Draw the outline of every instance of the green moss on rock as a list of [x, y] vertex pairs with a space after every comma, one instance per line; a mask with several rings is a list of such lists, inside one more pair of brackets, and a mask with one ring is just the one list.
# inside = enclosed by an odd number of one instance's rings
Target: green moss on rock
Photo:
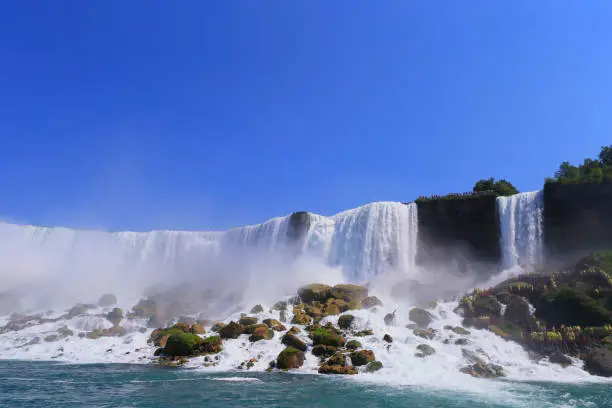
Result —
[[306, 343], [301, 340], [294, 335], [289, 333], [286, 333], [281, 339], [282, 344], [287, 345], [285, 346], [290, 346], [301, 351], [306, 351], [307, 347]]
[[245, 332], [245, 327], [233, 321], [219, 330], [219, 334], [222, 339], [235, 339]]
[[375, 357], [374, 352], [370, 350], [360, 350], [351, 353], [350, 356], [351, 361], [354, 366], [362, 366], [374, 361]]
[[328, 285], [322, 284], [311, 284], [298, 289], [298, 295], [301, 300], [306, 303], [310, 303], [314, 301], [324, 302], [332, 296], [332, 287]]
[[304, 352], [297, 349], [293, 347], [287, 347], [278, 355], [277, 360], [277, 367], [280, 369], [296, 369], [302, 366], [304, 362], [305, 358]]
[[362, 347], [362, 344], [357, 340], [351, 340], [346, 343], [346, 348], [349, 350], [356, 350]]
[[354, 316], [349, 314], [344, 314], [346, 315], [341, 315], [338, 319], [338, 325], [341, 329], [348, 330], [355, 319], [355, 317]]
[[171, 335], [167, 340], [163, 354], [176, 357], [179, 356], [192, 356], [198, 354], [200, 345], [202, 344], [202, 340], [199, 336], [189, 333], [177, 333]]
[[336, 347], [343, 347], [346, 342], [345, 338], [327, 329], [315, 329], [312, 334], [313, 344], [316, 345], [326, 345]]
[[372, 361], [374, 362], [370, 362], [366, 367], [365, 371], [369, 373], [372, 373], [378, 371], [383, 368], [383, 366], [382, 362], [378, 361]]

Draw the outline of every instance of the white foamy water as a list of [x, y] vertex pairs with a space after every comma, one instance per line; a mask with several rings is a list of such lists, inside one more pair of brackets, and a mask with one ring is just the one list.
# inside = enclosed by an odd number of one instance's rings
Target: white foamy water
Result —
[[502, 258], [504, 269], [509, 269], [517, 267], [531, 267], [542, 263], [543, 259], [543, 190], [516, 194], [508, 197], [497, 197], [497, 204], [500, 221]]

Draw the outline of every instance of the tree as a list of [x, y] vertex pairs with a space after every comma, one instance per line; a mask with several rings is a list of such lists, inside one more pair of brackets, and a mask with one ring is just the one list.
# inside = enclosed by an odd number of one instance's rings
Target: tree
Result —
[[484, 179], [477, 181], [473, 188], [473, 192], [478, 192], [493, 191], [494, 189], [494, 178], [489, 178], [491, 179]]
[[599, 159], [602, 164], [604, 167], [611, 166], [612, 166], [612, 145], [608, 146], [603, 146], [599, 154]]
[[579, 168], [570, 164], [570, 163], [566, 161], [561, 164], [558, 171], [555, 174], [555, 178], [560, 181], [575, 182], [579, 181], [581, 177], [581, 173]]
[[603, 172], [601, 162], [597, 160], [585, 159], [582, 166], [580, 166], [580, 176], [581, 180], [588, 182], [595, 182], [593, 183], [601, 182], [603, 178]]

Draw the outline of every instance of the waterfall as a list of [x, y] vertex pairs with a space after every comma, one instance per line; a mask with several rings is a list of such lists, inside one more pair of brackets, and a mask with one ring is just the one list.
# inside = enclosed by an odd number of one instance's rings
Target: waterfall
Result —
[[543, 260], [543, 191], [538, 191], [517, 194], [507, 197], [497, 197], [497, 203], [500, 221], [502, 260], [504, 269], [509, 269], [515, 267], [528, 267], [541, 264]]

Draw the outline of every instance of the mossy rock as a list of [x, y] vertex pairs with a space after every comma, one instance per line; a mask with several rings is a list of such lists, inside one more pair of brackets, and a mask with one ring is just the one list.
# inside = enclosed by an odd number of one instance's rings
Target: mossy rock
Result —
[[382, 340], [388, 343], [392, 343], [393, 341], [393, 339], [391, 335], [387, 334], [384, 335]]
[[550, 291], [541, 296], [539, 303], [536, 307], [536, 316], [545, 320], [548, 325], [559, 327], [562, 325], [571, 326], [601, 326], [612, 324], [612, 313], [604, 308], [598, 301], [590, 297], [582, 291], [572, 288], [565, 287], [558, 291]]
[[514, 295], [510, 299], [507, 305], [504, 315], [504, 319], [522, 326], [527, 326], [532, 318], [531, 314], [530, 305], [528, 301], [523, 297]]
[[432, 347], [426, 344], [419, 344], [417, 347], [418, 353], [414, 353], [416, 357], [421, 357], [421, 358], [435, 354], [435, 349]]
[[288, 302], [286, 301], [278, 301], [273, 305], [272, 310], [279, 311], [286, 311], [288, 307]]
[[460, 339], [455, 340], [454, 344], [457, 345], [464, 346], [469, 344], [471, 342], [467, 339], [463, 338], [458, 338]]
[[305, 358], [304, 352], [297, 349], [293, 347], [287, 347], [278, 355], [276, 364], [279, 369], [296, 369], [302, 366], [304, 362]]
[[244, 333], [249, 334], [253, 334], [256, 330], [261, 328], [266, 329], [270, 328], [265, 324], [261, 323], [262, 324], [256, 324], [250, 325], [245, 327], [244, 332]]
[[427, 311], [421, 308], [412, 308], [409, 312], [409, 320], [417, 324], [417, 328], [426, 329], [433, 320], [433, 315]]
[[323, 311], [320, 307], [308, 305], [306, 305], [305, 312], [310, 316], [315, 319], [317, 318], [321, 318], [323, 315]]
[[378, 361], [372, 361], [374, 362], [371, 362], [366, 366], [365, 371], [368, 373], [372, 373], [378, 371], [383, 368], [383, 366], [382, 362]]
[[312, 354], [318, 357], [322, 358], [326, 358], [330, 357], [335, 354], [338, 350], [338, 348], [337, 347], [322, 345], [315, 345], [312, 349]]
[[322, 284], [311, 284], [298, 289], [298, 295], [301, 300], [306, 303], [310, 303], [314, 301], [325, 302], [328, 298], [332, 297], [332, 287], [328, 285]]
[[154, 353], [154, 356], [159, 356], [163, 354], [163, 348], [157, 348]]
[[473, 327], [480, 329], [487, 329], [491, 324], [492, 320], [490, 316], [479, 316], [477, 317], [468, 317], [463, 320], [463, 324], [464, 326]]
[[177, 323], [171, 327], [174, 329], [176, 329], [181, 331], [184, 333], [190, 333], [190, 325], [186, 323]]
[[324, 364], [319, 368], [318, 373], [323, 374], [349, 375], [354, 375], [358, 373], [355, 368], [351, 366], [346, 366], [332, 365]]
[[115, 326], [120, 324], [123, 319], [124, 316], [123, 311], [121, 308], [114, 308], [113, 310], [106, 315], [107, 320], [109, 320]]
[[98, 339], [102, 337], [116, 337], [123, 336], [126, 332], [124, 328], [120, 326], [113, 326], [112, 328], [100, 330], [96, 330], [89, 332], [84, 335], [89, 339]]
[[289, 334], [295, 334], [293, 335], [300, 333], [301, 331], [302, 330], [295, 326], [292, 326], [288, 331]]
[[257, 324], [258, 320], [256, 317], [254, 317], [244, 316], [240, 318], [238, 323], [243, 326], [249, 326]]
[[222, 340], [220, 336], [212, 336], [205, 338], [202, 342], [200, 346], [200, 350], [202, 353], [213, 354], [218, 353], [222, 351]]
[[218, 332], [222, 339], [235, 339], [245, 332], [245, 327], [233, 321], [227, 325], [222, 328]]
[[347, 362], [347, 354], [346, 354], [342, 352], [337, 352], [329, 358], [325, 363], [327, 365], [333, 365], [344, 366], [348, 365]]
[[254, 330], [249, 338], [249, 341], [254, 342], [262, 340], [269, 340], [273, 338], [274, 336], [274, 331], [266, 326], [267, 325], [261, 325], [255, 329]]
[[460, 372], [468, 374], [474, 377], [481, 378], [495, 378], [504, 376], [503, 367], [493, 364], [489, 364], [482, 362], [477, 362], [477, 363], [461, 368]]
[[375, 361], [375, 356], [373, 351], [369, 350], [358, 350], [360, 351], [355, 351], [350, 354], [350, 358], [353, 366], [362, 366], [374, 361]]
[[348, 302], [353, 301], [351, 300], [361, 301], [368, 296], [368, 289], [362, 286], [350, 284], [338, 284], [333, 287], [331, 293], [333, 298], [342, 299]]
[[336, 347], [343, 347], [346, 342], [345, 338], [327, 329], [315, 329], [312, 334], [313, 344], [316, 345], [326, 345]]
[[263, 320], [263, 324], [267, 325], [270, 328], [281, 324], [281, 322], [275, 319], [271, 319], [269, 318]]
[[138, 317], [151, 317], [156, 315], [158, 310], [157, 303], [152, 299], [142, 299], [133, 307], [133, 313]]
[[193, 324], [190, 328], [190, 333], [195, 334], [203, 334], [206, 332], [203, 326], [199, 324], [195, 323], [197, 324]]
[[211, 328], [211, 331], [215, 332], [219, 332], [224, 326], [225, 328], [225, 324], [221, 322], [215, 322]]
[[174, 328], [168, 328], [164, 329], [158, 328], [153, 331], [149, 337], [148, 342], [153, 343], [157, 347], [164, 347], [168, 338], [173, 334], [178, 333], [183, 333], [182, 329]]
[[113, 294], [104, 294], [99, 298], [98, 302], [98, 306], [103, 307], [109, 307], [113, 305], [117, 304], [117, 297]]
[[253, 306], [251, 310], [250, 311], [251, 314], [256, 314], [265, 312], [264, 311], [264, 309], [262, 305], [260, 304], [256, 304], [258, 305]]
[[276, 325], [272, 327], [273, 330], [277, 332], [283, 332], [287, 330], [287, 328], [283, 325], [279, 323], [279, 324]]
[[512, 294], [506, 290], [503, 290], [495, 294], [496, 299], [501, 303], [503, 304], [507, 304], [509, 303], [512, 296]]
[[431, 329], [413, 329], [413, 334], [419, 337], [431, 340], [435, 337], [435, 330]]
[[340, 308], [337, 304], [333, 303], [331, 304], [327, 304], [325, 307], [323, 315], [326, 316], [328, 316], [337, 315], [341, 313], [341, 309]]
[[500, 302], [493, 296], [476, 296], [472, 302], [473, 311], [475, 316], [485, 315], [489, 316], [498, 317], [501, 315], [502, 306]]
[[202, 339], [198, 336], [190, 333], [177, 333], [171, 335], [167, 340], [164, 350], [165, 355], [177, 357], [178, 356], [192, 356], [199, 353], [199, 348], [202, 343]]
[[197, 323], [197, 322], [196, 318], [182, 315], [183, 316], [179, 316], [177, 323], [184, 324], [190, 326]]
[[350, 328], [355, 318], [354, 316], [349, 314], [344, 314], [346, 315], [341, 315], [338, 319], [338, 326], [342, 329], [346, 330]]
[[354, 336], [359, 337], [363, 337], [373, 335], [373, 331], [370, 329], [365, 329], [358, 332], [354, 333]]
[[346, 348], [349, 350], [356, 350], [361, 348], [362, 346], [362, 344], [357, 340], [351, 340], [346, 343]]
[[295, 308], [294, 309], [294, 314], [293, 318], [291, 322], [293, 324], [304, 325], [308, 325], [311, 323], [312, 319], [303, 309]]
[[287, 333], [281, 337], [281, 343], [287, 346], [290, 346], [301, 351], [306, 351], [307, 347], [306, 343], [301, 340], [294, 335], [289, 333]]
[[451, 329], [455, 334], [460, 335], [469, 335], [472, 333], [460, 326], [458, 326]]
[[79, 304], [74, 306], [67, 311], [66, 318], [70, 319], [77, 316], [87, 314], [88, 310], [91, 309], [90, 305]]
[[370, 309], [377, 306], [383, 306], [383, 304], [381, 300], [375, 296], [368, 296], [361, 301], [361, 306], [366, 309]]

